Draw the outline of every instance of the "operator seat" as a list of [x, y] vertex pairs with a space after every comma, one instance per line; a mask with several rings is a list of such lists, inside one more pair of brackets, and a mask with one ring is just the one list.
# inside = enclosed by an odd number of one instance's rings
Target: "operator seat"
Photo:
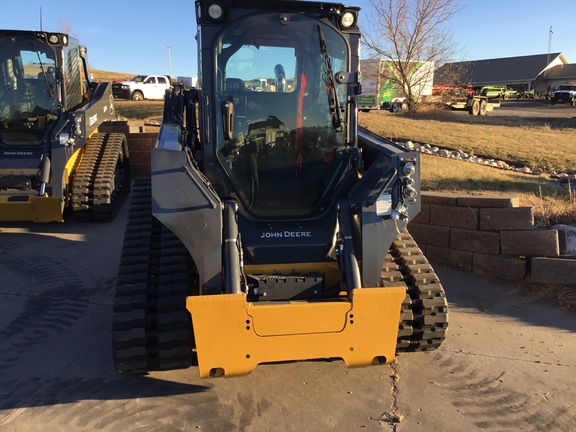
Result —
[[226, 81], [226, 90], [229, 91], [243, 91], [247, 88], [245, 88], [245, 84], [243, 80], [238, 78], [227, 78]]

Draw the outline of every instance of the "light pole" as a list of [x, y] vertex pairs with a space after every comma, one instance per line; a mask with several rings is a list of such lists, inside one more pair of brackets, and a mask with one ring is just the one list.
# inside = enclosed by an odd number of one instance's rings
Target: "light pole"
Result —
[[170, 78], [172, 79], [172, 72], [171, 55], [171, 47], [169, 46], [167, 47], [168, 53], [169, 71]]

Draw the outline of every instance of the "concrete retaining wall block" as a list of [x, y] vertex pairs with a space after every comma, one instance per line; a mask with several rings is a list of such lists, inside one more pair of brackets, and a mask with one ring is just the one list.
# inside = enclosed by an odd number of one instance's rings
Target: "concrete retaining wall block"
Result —
[[439, 205], [431, 205], [430, 210], [430, 224], [435, 225], [448, 226], [473, 230], [478, 228], [478, 208], [459, 207], [455, 207]]
[[151, 174], [151, 149], [156, 145], [157, 133], [132, 133], [127, 135], [127, 139], [130, 156], [130, 163], [133, 177], [149, 177]]
[[[408, 228], [430, 261], [451, 267], [473, 272], [481, 276], [510, 281], [522, 281], [530, 270], [532, 280], [538, 283], [559, 283], [576, 285], [576, 260], [556, 259], [561, 253], [576, 256], [576, 227], [559, 227], [548, 230], [535, 230], [532, 207], [519, 207], [519, 198], [470, 196], [432, 192], [422, 192], [422, 213], [409, 224]], [[575, 240], [568, 242], [568, 231]], [[573, 243], [575, 248], [569, 249], [569, 243]]]
[[508, 257], [505, 257], [501, 255], [492, 255], [477, 253], [473, 253], [473, 273], [486, 277], [510, 281], [515, 282], [520, 281], [526, 276], [527, 270], [527, 264], [525, 259]]
[[533, 257], [531, 260], [531, 281], [538, 283], [545, 283], [567, 285], [576, 285], [576, 260], [569, 259], [538, 257]]
[[461, 195], [455, 194], [436, 192], [423, 192], [421, 195], [421, 200], [422, 204], [434, 204], [441, 205], [456, 206], [458, 199]]
[[429, 224], [430, 222], [430, 204], [421, 204], [421, 211], [414, 217], [410, 223], [416, 223]]
[[500, 231], [507, 230], [529, 230], [534, 228], [534, 221], [532, 209], [531, 207], [520, 207], [516, 208], [483, 208], [479, 209], [479, 228], [482, 230]]
[[555, 257], [559, 256], [559, 246], [558, 231], [554, 230], [523, 230], [521, 231], [501, 231], [500, 235], [501, 241], [501, 248], [502, 254], [516, 256], [536, 256]]
[[448, 227], [433, 225], [410, 222], [408, 229], [410, 233], [419, 246], [422, 245], [433, 245], [441, 247], [449, 247], [450, 241], [450, 227]]
[[500, 234], [493, 232], [474, 230], [468, 230], [451, 227], [450, 242], [450, 247], [454, 249], [491, 254], [495, 255], [500, 253]]
[[466, 271], [472, 271], [472, 265], [473, 253], [468, 251], [463, 251], [447, 248], [434, 246], [426, 246], [426, 255], [429, 260], [434, 263], [439, 263], [448, 267]]
[[519, 207], [519, 197], [498, 197], [476, 196], [459, 196], [457, 200], [457, 205], [460, 206], [474, 207], [485, 208], [506, 208]]

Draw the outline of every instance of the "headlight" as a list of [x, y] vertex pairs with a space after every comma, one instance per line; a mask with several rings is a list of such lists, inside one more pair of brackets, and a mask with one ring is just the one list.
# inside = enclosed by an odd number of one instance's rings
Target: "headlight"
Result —
[[51, 34], [46, 34], [46, 40], [48, 44], [53, 45], [67, 46], [68, 44], [68, 38], [66, 35], [62, 34], [54, 33], [49, 33]]
[[342, 15], [340, 19], [340, 24], [342, 28], [346, 29], [351, 27], [355, 24], [356, 18], [356, 14], [351, 11], [345, 11]]
[[215, 20], [219, 20], [223, 17], [223, 13], [224, 13], [222, 5], [221, 5], [217, 3], [214, 3], [208, 6], [208, 14], [211, 19]]

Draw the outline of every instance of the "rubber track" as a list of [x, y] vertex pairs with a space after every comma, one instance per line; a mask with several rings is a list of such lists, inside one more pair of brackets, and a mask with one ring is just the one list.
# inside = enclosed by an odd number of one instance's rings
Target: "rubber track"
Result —
[[[113, 133], [111, 134], [95, 134], [88, 141], [81, 161], [73, 178], [71, 192], [71, 205], [75, 219], [101, 221], [108, 221], [114, 218], [127, 194], [130, 182], [130, 174], [128, 154], [126, 139], [123, 134]], [[122, 177], [120, 184], [115, 184], [115, 176], [118, 172], [119, 169]]]
[[438, 348], [444, 339], [448, 325], [448, 306], [444, 290], [434, 270], [410, 234], [406, 230], [396, 237], [387, 256], [382, 270], [381, 281], [383, 286], [405, 283], [407, 290], [407, 294], [402, 306], [397, 343], [397, 352], [429, 351]]
[[116, 368], [119, 373], [143, 374], [149, 371], [187, 368], [192, 364], [194, 343], [191, 317], [185, 306], [186, 299], [196, 285], [195, 270], [190, 255], [177, 237], [151, 215], [151, 188], [150, 179], [137, 179], [133, 185], [117, 283], [113, 316], [113, 355]]

